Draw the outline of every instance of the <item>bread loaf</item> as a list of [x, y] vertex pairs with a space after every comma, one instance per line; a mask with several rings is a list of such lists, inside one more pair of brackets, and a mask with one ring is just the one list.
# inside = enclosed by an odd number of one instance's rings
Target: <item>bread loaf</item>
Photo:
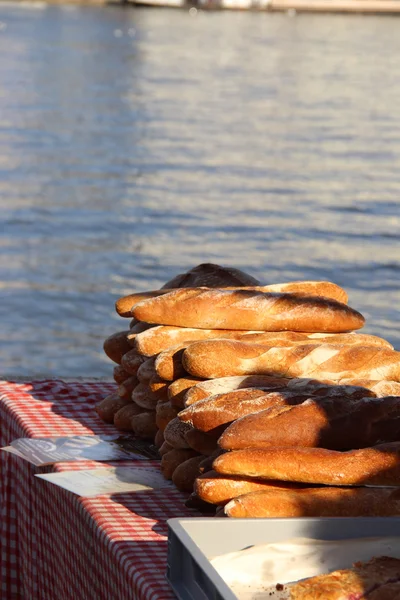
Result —
[[383, 517], [400, 515], [400, 490], [388, 488], [339, 488], [325, 487], [323, 488], [310, 488], [295, 490], [281, 490], [257, 491], [237, 497], [225, 505], [224, 511], [227, 516], [238, 518], [271, 518], [306, 517]]
[[169, 401], [168, 392], [169, 382], [164, 380], [157, 375], [154, 375], [148, 382], [149, 387], [152, 393], [159, 398], [159, 400], [165, 401]]
[[178, 379], [170, 384], [168, 388], [168, 398], [171, 402], [173, 406], [180, 408], [185, 408], [185, 396], [187, 391], [191, 388], [204, 380], [198, 378], [187, 376], [189, 377]]
[[158, 297], [143, 301], [135, 305], [132, 312], [135, 318], [151, 323], [211, 329], [225, 329], [275, 331], [332, 332], [337, 333], [360, 329], [364, 324], [364, 317], [358, 312], [344, 304], [325, 298], [243, 290], [213, 290], [202, 288], [195, 289], [179, 289]]
[[208, 397], [237, 390], [251, 388], [257, 388], [264, 391], [268, 390], [283, 389], [288, 385], [291, 380], [280, 377], [254, 375], [252, 376], [234, 376], [218, 378], [206, 381], [199, 379], [199, 383], [189, 388], [184, 397], [185, 406], [190, 406], [195, 403]]
[[187, 430], [184, 436], [185, 440], [190, 448], [194, 449], [201, 454], [206, 456], [210, 456], [218, 449], [217, 438], [214, 436], [199, 430], [192, 428]]
[[228, 424], [239, 419], [242, 424], [242, 417], [265, 411], [270, 408], [280, 406], [288, 406], [301, 404], [311, 397], [319, 397], [323, 395], [330, 397], [336, 397], [340, 400], [344, 399], [347, 406], [350, 399], [354, 399], [374, 396], [373, 392], [362, 387], [348, 386], [310, 382], [307, 386], [299, 386], [298, 390], [287, 387], [282, 390], [272, 391], [265, 391], [254, 388], [249, 388], [209, 397], [194, 404], [179, 413], [179, 419], [202, 431], [210, 431], [217, 427]]
[[233, 422], [220, 437], [219, 446], [226, 450], [236, 450], [244, 448], [258, 448], [274, 446], [293, 446], [318, 447], [336, 450], [346, 450], [371, 446], [384, 442], [400, 441], [400, 397], [350, 399], [344, 396], [322, 397], [308, 400], [296, 406], [274, 406], [254, 414], [250, 414]]
[[387, 381], [383, 380], [381, 381], [362, 379], [344, 379], [340, 381], [341, 385], [361, 386], [371, 391], [376, 397], [395, 396], [400, 396], [400, 383], [393, 381]]
[[167, 425], [164, 430], [164, 439], [172, 446], [177, 449], [181, 449], [190, 448], [189, 444], [185, 441], [185, 434], [190, 428], [190, 426], [182, 422], [177, 418], [173, 418]]
[[169, 402], [163, 402], [159, 401], [156, 407], [156, 423], [158, 428], [162, 431], [164, 431], [169, 422], [176, 418], [179, 411], [180, 410], [175, 407]]
[[172, 289], [193, 287], [200, 286], [206, 286], [211, 288], [232, 286], [239, 285], [258, 285], [259, 281], [251, 276], [237, 269], [223, 267], [209, 263], [205, 263], [199, 265], [185, 273], [176, 276], [165, 284], [161, 290], [152, 291], [133, 294], [120, 298], [116, 303], [115, 307], [117, 312], [120, 316], [127, 317], [131, 316], [131, 310], [134, 305], [145, 298], [149, 298], [166, 293]]
[[132, 431], [132, 426], [131, 421], [133, 416], [135, 416], [144, 411], [133, 402], [131, 402], [121, 408], [115, 413], [114, 418], [114, 424], [117, 429], [123, 430]]
[[141, 383], [147, 383], [155, 376], [157, 376], [157, 373], [155, 369], [155, 357], [151, 357], [140, 364], [136, 375], [138, 379]]
[[132, 348], [128, 342], [127, 337], [130, 331], [121, 331], [115, 333], [111, 335], [104, 341], [103, 348], [106, 355], [114, 362], [121, 365], [122, 357]]
[[211, 456], [207, 456], [200, 464], [199, 467], [199, 472], [202, 473], [206, 473], [212, 470], [212, 466], [215, 459], [226, 451], [221, 450], [220, 448], [214, 452]]
[[[163, 454], [166, 454], [171, 451], [175, 449], [174, 448], [166, 442], [164, 441], [160, 448], [159, 449], [159, 453], [161, 457], [165, 455]], [[159, 429], [157, 433], [161, 432], [162, 433]]]
[[277, 480], [329, 485], [363, 485], [386, 486], [400, 486], [400, 442], [381, 444], [374, 447], [341, 452], [319, 448], [293, 447], [275, 447], [259, 449], [251, 448], [224, 453], [213, 461], [213, 468], [219, 473]]
[[173, 474], [175, 470], [180, 464], [193, 457], [198, 456], [196, 452], [190, 449], [174, 449], [162, 455], [161, 466], [161, 471], [163, 475], [167, 480], [171, 480]]
[[322, 380], [339, 381], [343, 379], [360, 378], [381, 380], [385, 379], [400, 380], [400, 353], [389, 349], [372, 346], [349, 346], [324, 344], [319, 346], [311, 344], [288, 347], [273, 348], [263, 345], [227, 340], [210, 340], [192, 343], [185, 351], [183, 357], [183, 365], [191, 375], [206, 378], [215, 378], [234, 375], [260, 374], [295, 378], [312, 377]]
[[124, 370], [120, 365], [116, 365], [114, 368], [113, 372], [113, 376], [114, 380], [117, 384], [121, 384], [122, 383], [127, 379], [131, 377], [131, 374]]
[[96, 412], [103, 421], [107, 423], [114, 423], [114, 416], [121, 408], [127, 404], [131, 403], [131, 399], [122, 398], [116, 393], [114, 393], [109, 395], [100, 402], [95, 407]]
[[136, 415], [132, 417], [131, 422], [132, 429], [137, 436], [141, 438], [148, 439], [154, 439], [157, 432], [157, 426], [155, 420], [155, 411], [147, 411], [140, 414]]
[[154, 368], [158, 376], [168, 381], [173, 381], [179, 378], [186, 376], [187, 374], [182, 364], [182, 359], [183, 353], [187, 346], [187, 344], [179, 344], [161, 352], [155, 359], [154, 364]]
[[141, 383], [137, 385], [132, 394], [132, 400], [141, 407], [148, 410], [156, 410], [157, 405], [160, 399], [152, 393], [149, 387], [146, 383]]
[[279, 482], [270, 482], [242, 477], [230, 477], [216, 473], [215, 471], [210, 471], [198, 476], [195, 482], [194, 489], [199, 498], [209, 503], [223, 505], [232, 499], [242, 495], [257, 491], [264, 490], [269, 491], [279, 489], [294, 489], [299, 488], [298, 484]]
[[[256, 280], [249, 276], [230, 277], [226, 272], [221, 272], [213, 274], [207, 274], [198, 272], [195, 276], [188, 274], [174, 278], [160, 290], [145, 292], [133, 294], [120, 298], [115, 305], [117, 313], [121, 316], [128, 317], [132, 316], [132, 310], [135, 305], [141, 301], [159, 296], [178, 288], [183, 288], [188, 289], [203, 286], [209, 288], [242, 289], [274, 293], [292, 293], [297, 295], [316, 296], [329, 298], [346, 304], [348, 299], [345, 290], [335, 284], [327, 282], [302, 281], [262, 286], [257, 285]], [[182, 282], [185, 277], [185, 284], [175, 285], [179, 282]]]
[[146, 323], [144, 322], [140, 322], [135, 319], [133, 319], [130, 324], [130, 330], [127, 336], [128, 343], [131, 347], [135, 347], [135, 339], [139, 334], [155, 327], [153, 324]]
[[196, 478], [199, 473], [199, 463], [203, 460], [203, 456], [197, 456], [189, 459], [177, 466], [173, 473], [172, 477], [172, 481], [179, 491], [191, 493], [193, 492], [193, 486]]
[[121, 366], [128, 372], [132, 375], [136, 375], [140, 366], [146, 359], [146, 358], [138, 354], [135, 349], [131, 349], [123, 355], [121, 361]]
[[131, 376], [118, 386], [118, 388], [117, 392], [120, 397], [130, 400], [132, 396], [132, 393], [135, 388], [138, 384], [138, 380], [136, 376]]

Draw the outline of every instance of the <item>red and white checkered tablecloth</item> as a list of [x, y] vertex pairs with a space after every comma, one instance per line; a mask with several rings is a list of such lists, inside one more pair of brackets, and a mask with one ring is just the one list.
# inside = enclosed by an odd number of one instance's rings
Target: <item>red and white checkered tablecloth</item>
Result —
[[[165, 579], [167, 543], [166, 520], [170, 518], [201, 515], [184, 507], [185, 496], [174, 489], [166, 489], [83, 498], [35, 477], [34, 473], [99, 468], [99, 463], [88, 461], [58, 463], [53, 467], [37, 468], [16, 456], [0, 451], [1, 563], [1, 600], [170, 600], [174, 597]], [[0, 420], [1, 426], [0, 445], [5, 446], [18, 437], [45, 437], [115, 433], [115, 428], [102, 422], [94, 410], [94, 405], [116, 388], [114, 383], [49, 381], [24, 383], [0, 382]], [[142, 461], [121, 461], [105, 463], [111, 465], [143, 465]], [[148, 461], [145, 465], [159, 468], [158, 461]]]

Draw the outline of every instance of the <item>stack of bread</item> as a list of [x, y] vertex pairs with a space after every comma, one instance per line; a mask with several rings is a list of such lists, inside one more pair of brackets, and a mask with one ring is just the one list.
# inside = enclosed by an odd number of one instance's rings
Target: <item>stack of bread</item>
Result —
[[[160, 447], [163, 442], [162, 432], [167, 423], [177, 414], [177, 404], [171, 405], [168, 400], [167, 389], [173, 380], [179, 378], [183, 371], [179, 361], [179, 352], [169, 352], [169, 348], [183, 343], [189, 339], [205, 339], [212, 336], [213, 332], [195, 331], [191, 329], [182, 332], [180, 328], [157, 327], [148, 323], [132, 318], [132, 307], [142, 300], [165, 294], [171, 289], [201, 286], [214, 287], [239, 286], [253, 286], [259, 284], [258, 280], [237, 269], [226, 268], [211, 264], [202, 264], [183, 274], [177, 276], [168, 282], [159, 290], [134, 294], [120, 298], [116, 303], [116, 310], [119, 315], [129, 320], [129, 326], [107, 338], [104, 343], [104, 351], [115, 364], [113, 375], [117, 387], [115, 392], [105, 398], [96, 408], [99, 415], [106, 423], [114, 423], [118, 429], [132, 431], [139, 437], [153, 441], [156, 436], [156, 444]], [[161, 357], [156, 368], [155, 359], [163, 350], [168, 352]], [[158, 404], [158, 414], [155, 412]]]
[[162, 456], [162, 471], [181, 490], [194, 493], [191, 498], [192, 505], [212, 509], [222, 506], [225, 516], [240, 517], [400, 514], [400, 500], [395, 489], [366, 487], [400, 485], [400, 356], [385, 339], [353, 332], [365, 325], [361, 313], [347, 306], [347, 295], [343, 289], [329, 282], [295, 282], [288, 284], [261, 286], [244, 273], [211, 265], [201, 265], [188, 273], [177, 278], [158, 291], [124, 297], [117, 302], [117, 311], [121, 316], [134, 318], [129, 330], [111, 337], [105, 343], [106, 353], [119, 364], [114, 370], [119, 391], [98, 406], [98, 413], [121, 428], [131, 429], [141, 437], [154, 438]]

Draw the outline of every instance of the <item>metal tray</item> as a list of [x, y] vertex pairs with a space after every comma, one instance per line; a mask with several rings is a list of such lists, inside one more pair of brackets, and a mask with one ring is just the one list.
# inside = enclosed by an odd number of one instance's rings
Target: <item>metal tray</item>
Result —
[[251, 545], [282, 541], [297, 537], [307, 537], [322, 540], [335, 540], [367, 537], [400, 536], [400, 518], [332, 518], [242, 519], [208, 518], [172, 519], [168, 521], [168, 556], [167, 579], [179, 600], [238, 600], [237, 597], [225, 583], [210, 563], [210, 559], [222, 554], [241, 550]]

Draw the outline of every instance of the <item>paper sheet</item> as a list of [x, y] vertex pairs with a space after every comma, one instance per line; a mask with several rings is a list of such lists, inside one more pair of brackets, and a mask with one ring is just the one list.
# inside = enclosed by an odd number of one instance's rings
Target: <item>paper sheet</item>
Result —
[[165, 480], [160, 471], [156, 468], [136, 467], [112, 467], [106, 468], [45, 474], [37, 474], [35, 476], [83, 497], [88, 497], [106, 494], [110, 494], [128, 492], [136, 492], [153, 489], [168, 488], [173, 488], [172, 483]]

